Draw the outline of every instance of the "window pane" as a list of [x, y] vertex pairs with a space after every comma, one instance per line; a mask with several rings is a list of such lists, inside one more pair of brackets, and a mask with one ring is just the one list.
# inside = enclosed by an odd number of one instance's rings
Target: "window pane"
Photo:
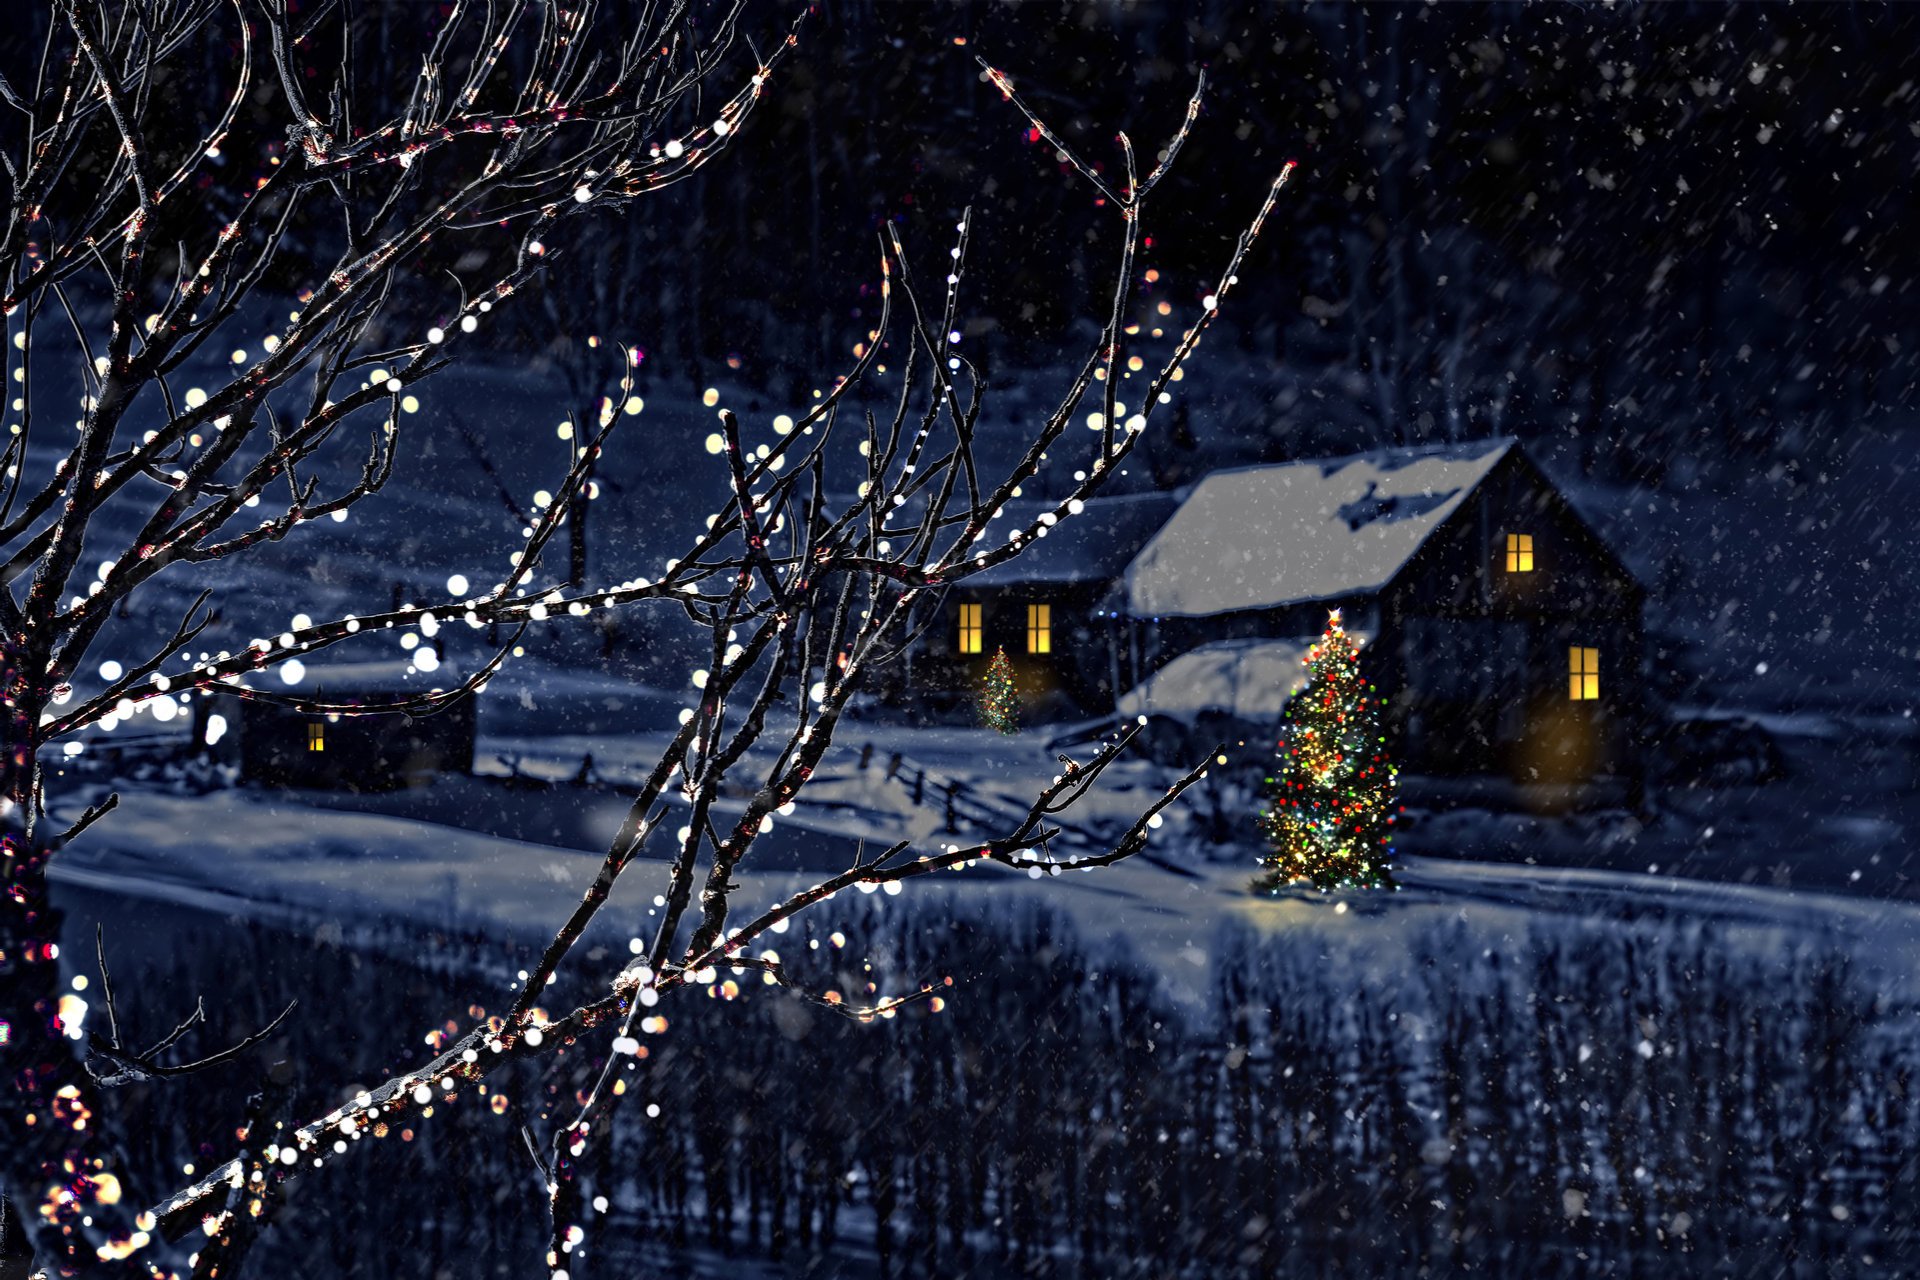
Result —
[[979, 654], [982, 650], [982, 622], [983, 606], [978, 603], [960, 605], [959, 652], [963, 654]]
[[1599, 668], [1598, 649], [1594, 647], [1574, 646], [1569, 648], [1569, 697], [1573, 700], [1597, 700], [1599, 696]]
[[1028, 605], [1028, 652], [1034, 654], [1047, 654], [1051, 652], [1050, 604]]

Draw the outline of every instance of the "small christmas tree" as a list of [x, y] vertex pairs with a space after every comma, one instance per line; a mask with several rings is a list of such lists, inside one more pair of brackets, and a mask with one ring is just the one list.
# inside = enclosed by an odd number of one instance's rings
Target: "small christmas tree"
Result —
[[1012, 665], [1001, 646], [991, 660], [982, 682], [979, 697], [980, 716], [984, 725], [1003, 734], [1011, 735], [1017, 732], [1018, 701]]
[[1271, 847], [1254, 889], [1271, 892], [1286, 884], [1308, 882], [1323, 890], [1341, 887], [1394, 887], [1389, 864], [1397, 770], [1387, 758], [1376, 693], [1358, 671], [1358, 646], [1342, 627], [1339, 610], [1333, 610], [1321, 641], [1309, 651], [1310, 684], [1290, 701], [1282, 725], [1275, 776], [1267, 779], [1269, 806], [1259, 820]]

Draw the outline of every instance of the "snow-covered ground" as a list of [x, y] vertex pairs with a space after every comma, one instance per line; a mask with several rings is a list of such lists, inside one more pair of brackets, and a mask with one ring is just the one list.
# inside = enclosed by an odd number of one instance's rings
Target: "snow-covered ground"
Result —
[[[1782, 795], [1753, 787], [1673, 795], [1650, 828], [1621, 813], [1542, 817], [1467, 809], [1415, 816], [1396, 894], [1263, 898], [1247, 893], [1254, 849], [1209, 842], [1201, 816], [1176, 815], [1145, 854], [1113, 868], [1034, 880], [991, 865], [906, 885], [900, 906], [964, 895], [1044, 900], [1071, 918], [1090, 942], [1115, 941], [1153, 965], [1176, 994], [1193, 999], [1205, 988], [1210, 949], [1224, 922], [1245, 921], [1265, 930], [1314, 930], [1385, 958], [1433, 918], [1460, 916], [1495, 938], [1559, 918], [1721, 923], [1734, 934], [1847, 938], [1892, 983], [1920, 970], [1920, 904], [1877, 895], [1901, 890], [1908, 828], [1886, 818], [1807, 822], [1786, 834], [1825, 842], [1795, 854], [1779, 846], [1781, 813], [1808, 812], [1801, 787]], [[537, 941], [573, 907], [664, 739], [676, 702], [670, 696], [594, 678], [539, 682], [529, 667], [486, 696], [479, 778], [448, 778], [426, 788], [370, 795], [230, 789], [197, 795], [123, 784], [121, 805], [55, 863], [64, 884], [309, 925], [387, 919]], [[1059, 769], [1044, 731], [1020, 735], [850, 722], [794, 817], [779, 820], [742, 869], [739, 914], [846, 867], [862, 848], [908, 838], [926, 849], [1011, 827], [1032, 793]], [[1062, 854], [1117, 833], [1167, 782], [1167, 770], [1144, 761], [1123, 761], [1073, 813]], [[658, 849], [628, 872], [603, 917], [608, 934], [643, 932], [667, 873]], [[614, 704], [629, 733], [519, 734], [531, 712], [569, 703]], [[576, 781], [590, 752], [590, 781]], [[961, 789], [950, 817], [947, 788]]]

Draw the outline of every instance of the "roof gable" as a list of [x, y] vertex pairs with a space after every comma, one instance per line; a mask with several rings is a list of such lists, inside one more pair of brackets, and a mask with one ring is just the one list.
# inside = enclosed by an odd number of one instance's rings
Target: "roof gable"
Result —
[[1200, 616], [1366, 594], [1387, 584], [1515, 446], [1511, 438], [1460, 444], [1379, 450], [1352, 456], [1237, 469], [1208, 474], [1127, 567], [1123, 587], [1127, 609], [1136, 616]]

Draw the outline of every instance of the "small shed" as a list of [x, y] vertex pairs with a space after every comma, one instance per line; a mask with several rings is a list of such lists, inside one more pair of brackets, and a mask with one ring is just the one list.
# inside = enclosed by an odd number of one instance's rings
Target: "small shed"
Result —
[[[243, 781], [261, 785], [333, 790], [376, 791], [422, 785], [441, 773], [471, 773], [476, 741], [476, 698], [466, 693], [433, 713], [316, 711], [278, 701], [221, 692], [196, 702], [195, 739], [211, 757], [237, 766]], [[309, 665], [298, 685], [280, 692], [316, 702], [374, 707], [458, 685], [462, 678], [444, 665], [430, 675], [405, 660]]]

